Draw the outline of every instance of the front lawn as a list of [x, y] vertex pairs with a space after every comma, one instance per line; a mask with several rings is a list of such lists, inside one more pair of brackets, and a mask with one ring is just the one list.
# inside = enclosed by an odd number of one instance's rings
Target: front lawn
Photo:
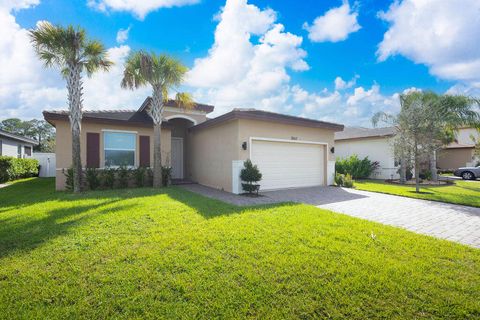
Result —
[[78, 195], [54, 192], [52, 179], [32, 179], [17, 182], [0, 190], [0, 318], [9, 319], [91, 319], [204, 318], [284, 318], [411, 319], [416, 318], [479, 319], [480, 312], [480, 250], [319, 209], [309, 205], [287, 204], [249, 208], [239, 208], [173, 187], [159, 191], [151, 188], [94, 192]]
[[480, 182], [466, 181], [455, 181], [453, 185], [433, 186], [421, 187], [420, 189], [421, 193], [415, 193], [415, 186], [406, 186], [384, 182], [377, 180], [359, 180], [355, 182], [355, 188], [361, 190], [384, 193], [408, 197], [465, 205], [477, 207], [480, 207]]

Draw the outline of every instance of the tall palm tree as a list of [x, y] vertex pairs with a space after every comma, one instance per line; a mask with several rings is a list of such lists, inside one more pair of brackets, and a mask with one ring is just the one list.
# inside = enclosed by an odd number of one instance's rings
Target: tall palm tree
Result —
[[[164, 104], [168, 99], [168, 92], [173, 89], [181, 85], [188, 70], [180, 61], [170, 56], [163, 54], [148, 53], [144, 51], [133, 52], [126, 60], [124, 74], [121, 83], [121, 88], [135, 89], [143, 86], [150, 85], [153, 91], [152, 96], [152, 102], [150, 107], [147, 111], [153, 121], [154, 127], [154, 151], [153, 174], [153, 186], [158, 187], [162, 186], [161, 138], [161, 127], [164, 109]], [[190, 95], [186, 93], [176, 93], [176, 100], [179, 107], [189, 107], [193, 105]]]
[[45, 67], [55, 67], [59, 68], [67, 83], [69, 115], [72, 135], [72, 164], [74, 175], [73, 188], [75, 192], [81, 192], [81, 180], [82, 172], [80, 139], [81, 129], [83, 92], [82, 81], [82, 72], [86, 72], [89, 77], [95, 72], [99, 70], [107, 70], [114, 63], [108, 60], [105, 47], [98, 41], [88, 39], [84, 29], [77, 27], [69, 26], [65, 28], [57, 25], [55, 26], [47, 22], [42, 22], [37, 28], [29, 31], [30, 37], [35, 50], [38, 56], [44, 63]]

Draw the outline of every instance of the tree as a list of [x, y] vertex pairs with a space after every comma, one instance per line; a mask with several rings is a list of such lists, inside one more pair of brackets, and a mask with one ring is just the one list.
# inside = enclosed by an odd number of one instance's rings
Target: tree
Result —
[[250, 159], [247, 159], [244, 163], [244, 167], [240, 173], [240, 177], [242, 181], [242, 189], [250, 194], [251, 194], [255, 191], [259, 192], [258, 191], [259, 187], [258, 182], [262, 180], [262, 175], [259, 170], [257, 166], [252, 163]]
[[72, 137], [72, 165], [74, 170], [73, 189], [75, 193], [81, 191], [81, 178], [82, 172], [80, 139], [81, 129], [83, 92], [82, 81], [82, 73], [85, 72], [89, 77], [95, 72], [99, 70], [103, 70], [107, 71], [113, 63], [108, 59], [105, 47], [98, 41], [88, 39], [85, 30], [81, 28], [55, 26], [47, 22], [43, 22], [38, 25], [37, 29], [33, 29], [28, 32], [35, 50], [38, 56], [44, 63], [45, 67], [55, 67], [59, 68], [67, 83], [69, 115]]
[[479, 101], [467, 97], [459, 96], [440, 96], [432, 92], [411, 92], [407, 94], [400, 95], [400, 101], [401, 109], [398, 115], [394, 116], [381, 112], [376, 114], [372, 119], [374, 125], [381, 121], [388, 122], [396, 127], [397, 133], [394, 139], [395, 156], [401, 159], [400, 177], [401, 183], [405, 182], [406, 167], [412, 162], [415, 172], [416, 192], [420, 191], [419, 184], [420, 162], [429, 160], [432, 173], [436, 180], [436, 152], [447, 144], [453, 141], [454, 132], [463, 125], [478, 125], [480, 118], [478, 112], [474, 111], [474, 106]]
[[[150, 85], [153, 91], [152, 96], [152, 102], [147, 111], [153, 122], [154, 126], [154, 151], [153, 174], [153, 187], [162, 187], [161, 137], [161, 127], [164, 109], [164, 104], [168, 99], [168, 95], [169, 91], [181, 85], [188, 69], [179, 60], [164, 54], [159, 55], [142, 51], [138, 51], [133, 53], [126, 59], [123, 78], [121, 82], [121, 87], [133, 90], [143, 86]], [[186, 108], [193, 105], [190, 95], [186, 93], [176, 93], [176, 101], [178, 106]]]
[[27, 121], [23, 121], [17, 118], [10, 118], [4, 120], [0, 122], [0, 129], [15, 134], [21, 135], [38, 141], [39, 145], [34, 147], [34, 150], [44, 152], [53, 152], [55, 143], [55, 132], [53, 126], [44, 120], [40, 120], [34, 119]]

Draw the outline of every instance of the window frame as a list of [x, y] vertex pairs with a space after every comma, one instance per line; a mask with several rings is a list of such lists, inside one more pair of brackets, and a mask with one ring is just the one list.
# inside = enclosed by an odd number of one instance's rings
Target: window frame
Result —
[[[136, 168], [137, 166], [137, 152], [138, 146], [137, 140], [138, 132], [136, 131], [117, 130], [111, 129], [104, 129], [102, 130], [103, 142], [103, 146], [102, 144], [103, 150], [103, 168], [118, 168], [121, 166], [106, 166], [106, 152], [107, 150], [128, 151], [133, 151], [134, 155], [134, 161], [133, 165], [128, 165], [127, 168]], [[106, 148], [106, 134], [108, 134], [109, 133], [114, 133], [133, 134], [134, 136], [134, 149], [124, 149], [110, 148]]]
[[19, 143], [18, 145], [17, 143], [17, 158], [22, 159], [23, 157], [23, 145]]

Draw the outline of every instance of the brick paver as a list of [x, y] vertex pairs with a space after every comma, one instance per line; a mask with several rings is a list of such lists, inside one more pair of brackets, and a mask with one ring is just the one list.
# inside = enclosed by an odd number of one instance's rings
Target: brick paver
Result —
[[213, 198], [241, 206], [283, 202], [290, 201], [311, 204], [321, 208], [330, 210], [348, 215], [402, 228], [415, 232], [449, 240], [480, 248], [480, 208], [416, 199], [344, 188], [328, 187], [322, 187], [304, 188], [266, 192], [259, 198], [235, 195], [199, 185], [185, 185], [185, 189]]

